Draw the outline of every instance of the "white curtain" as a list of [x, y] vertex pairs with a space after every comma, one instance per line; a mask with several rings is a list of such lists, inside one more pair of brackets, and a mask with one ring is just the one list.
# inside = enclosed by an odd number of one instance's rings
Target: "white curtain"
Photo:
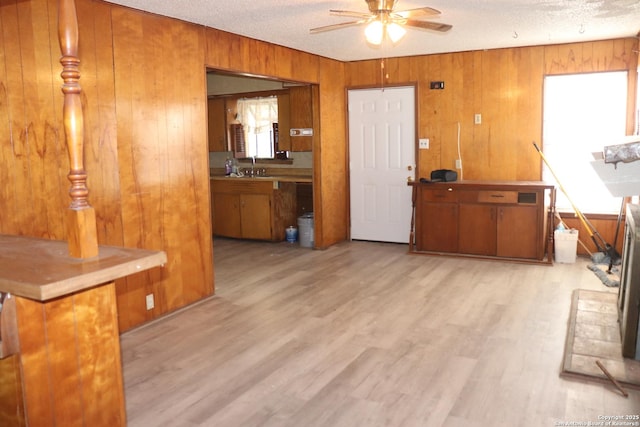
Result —
[[277, 97], [273, 96], [272, 97], [254, 98], [247, 98], [238, 100], [237, 107], [239, 118], [245, 130], [248, 135], [256, 135], [271, 131], [272, 123], [277, 122], [278, 118]]

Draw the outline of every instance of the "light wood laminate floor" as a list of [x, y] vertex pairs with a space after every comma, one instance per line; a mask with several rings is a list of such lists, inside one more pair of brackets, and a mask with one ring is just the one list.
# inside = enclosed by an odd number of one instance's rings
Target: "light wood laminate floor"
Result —
[[261, 243], [216, 239], [214, 244], [216, 296], [121, 336], [128, 422], [130, 427], [193, 426], [395, 426], [556, 426], [571, 422], [598, 423], [600, 416], [640, 414], [640, 392], [629, 390], [629, 398], [622, 397], [612, 386], [559, 378], [572, 293], [575, 288], [617, 292], [603, 286], [582, 258], [576, 264], [530, 265], [457, 258], [408, 255], [406, 245], [346, 241], [321, 252], [281, 243]]

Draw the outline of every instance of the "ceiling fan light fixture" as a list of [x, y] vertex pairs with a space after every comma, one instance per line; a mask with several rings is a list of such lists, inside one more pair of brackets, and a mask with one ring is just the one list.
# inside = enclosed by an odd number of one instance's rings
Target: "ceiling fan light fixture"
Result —
[[394, 22], [387, 24], [386, 28], [387, 34], [390, 39], [394, 44], [401, 40], [404, 36], [406, 34], [406, 30], [400, 25]]
[[384, 27], [383, 23], [378, 20], [374, 20], [367, 25], [365, 29], [365, 37], [368, 43], [375, 45], [380, 45], [382, 42], [384, 34]]

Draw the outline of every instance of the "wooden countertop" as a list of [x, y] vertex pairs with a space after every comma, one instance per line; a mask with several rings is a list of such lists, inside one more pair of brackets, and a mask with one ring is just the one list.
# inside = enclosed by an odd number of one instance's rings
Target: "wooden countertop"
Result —
[[44, 301], [70, 294], [126, 276], [162, 265], [167, 261], [166, 252], [108, 246], [99, 246], [99, 256], [88, 259], [71, 258], [68, 254], [67, 242], [11, 235], [0, 235], [0, 291], [35, 300]]
[[209, 177], [212, 180], [222, 180], [229, 181], [227, 180], [242, 181], [262, 181], [287, 182], [308, 183], [312, 183], [312, 177], [309, 175], [283, 175], [271, 176], [241, 177], [232, 177], [226, 176], [214, 175]]
[[464, 181], [441, 182], [431, 182], [423, 183], [416, 181], [408, 183], [409, 185], [418, 186], [422, 185], [429, 186], [444, 186], [461, 189], [503, 189], [506, 187], [513, 187], [517, 189], [550, 189], [554, 187], [553, 185], [542, 181], [517, 181], [479, 180], [462, 180]]

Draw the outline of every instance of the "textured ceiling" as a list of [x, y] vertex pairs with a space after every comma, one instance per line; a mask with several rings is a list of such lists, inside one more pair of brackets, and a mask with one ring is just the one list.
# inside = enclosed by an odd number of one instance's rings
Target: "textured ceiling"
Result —
[[117, 0], [110, 2], [199, 24], [330, 58], [344, 61], [509, 47], [552, 44], [636, 36], [640, 29], [640, 0], [399, 0], [394, 10], [402, 10], [428, 6], [440, 10], [443, 14], [432, 20], [453, 25], [453, 29], [446, 33], [415, 29], [409, 29], [406, 36], [396, 46], [386, 44], [376, 49], [365, 42], [362, 27], [349, 27], [329, 32], [309, 34], [310, 28], [350, 21], [354, 19], [329, 15], [329, 9], [339, 9], [360, 12], [369, 12], [365, 0], [234, 0], [230, 1], [210, 0]]

